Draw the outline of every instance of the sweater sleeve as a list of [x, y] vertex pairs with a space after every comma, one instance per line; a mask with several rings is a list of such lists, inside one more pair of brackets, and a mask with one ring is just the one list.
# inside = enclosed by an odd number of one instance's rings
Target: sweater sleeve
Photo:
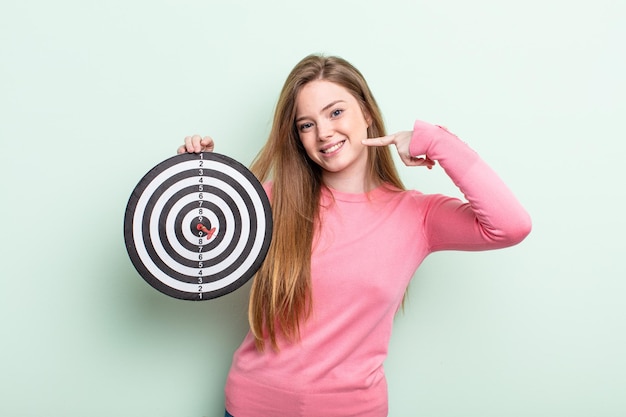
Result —
[[481, 250], [502, 248], [520, 243], [531, 231], [531, 218], [514, 195], [495, 172], [466, 144], [443, 127], [433, 125], [417, 120], [415, 124], [410, 145], [410, 153], [415, 156], [424, 155], [438, 162], [468, 201], [463, 203], [460, 199], [434, 195], [429, 201], [424, 219], [424, 229], [431, 250]]

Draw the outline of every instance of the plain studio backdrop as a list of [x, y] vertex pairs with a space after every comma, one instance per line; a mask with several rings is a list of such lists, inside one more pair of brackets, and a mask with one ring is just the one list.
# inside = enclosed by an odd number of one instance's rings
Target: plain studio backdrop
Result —
[[[294, 63], [313, 51], [344, 56], [364, 73], [382, 109], [389, 131], [410, 130], [415, 118], [447, 126], [480, 153], [508, 183], [532, 215], [534, 230], [524, 243], [509, 249], [478, 253], [443, 252], [429, 257], [413, 279], [405, 311], [397, 316], [387, 364], [391, 417], [616, 417], [626, 415], [626, 243], [624, 154], [626, 5], [616, 0], [550, 1], [313, 1], [132, 1], [26, 0], [1, 3], [0, 10], [1, 268], [0, 416], [143, 416], [211, 417], [223, 414], [223, 385], [233, 352], [245, 334], [248, 285], [220, 299], [203, 302], [178, 301], [154, 290], [135, 271], [125, 250], [122, 228], [125, 206], [135, 185], [150, 168], [173, 154], [186, 135], [198, 133], [214, 136], [217, 150], [248, 165], [266, 139], [280, 87]], [[433, 170], [401, 168], [406, 185], [426, 192], [458, 193], [439, 167]]]

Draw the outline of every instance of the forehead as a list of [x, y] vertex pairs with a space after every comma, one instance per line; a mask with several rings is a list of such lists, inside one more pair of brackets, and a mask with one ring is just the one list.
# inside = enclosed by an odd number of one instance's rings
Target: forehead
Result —
[[349, 103], [358, 103], [353, 95], [344, 87], [334, 82], [323, 80], [315, 80], [304, 85], [299, 92], [296, 98], [296, 112], [299, 113], [307, 111], [319, 111], [332, 102], [340, 100]]

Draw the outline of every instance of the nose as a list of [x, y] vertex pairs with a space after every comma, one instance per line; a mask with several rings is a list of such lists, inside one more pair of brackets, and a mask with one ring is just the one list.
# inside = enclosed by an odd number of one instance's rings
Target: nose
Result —
[[333, 124], [329, 121], [319, 121], [317, 124], [317, 128], [318, 140], [321, 141], [325, 141], [329, 139], [333, 136], [334, 131], [332, 125]]

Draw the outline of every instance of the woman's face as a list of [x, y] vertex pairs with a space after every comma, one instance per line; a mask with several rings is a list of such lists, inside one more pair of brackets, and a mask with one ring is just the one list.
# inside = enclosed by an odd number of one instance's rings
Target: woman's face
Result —
[[345, 88], [332, 82], [321, 80], [317, 80], [308, 83], [301, 89], [296, 99], [296, 118], [295, 123], [302, 143], [309, 157], [323, 169], [323, 176], [327, 179], [334, 177], [349, 177], [361, 180], [366, 171], [367, 157], [367, 148], [360, 142], [367, 137], [367, 129], [370, 123], [369, 117], [365, 115], [355, 97]]

